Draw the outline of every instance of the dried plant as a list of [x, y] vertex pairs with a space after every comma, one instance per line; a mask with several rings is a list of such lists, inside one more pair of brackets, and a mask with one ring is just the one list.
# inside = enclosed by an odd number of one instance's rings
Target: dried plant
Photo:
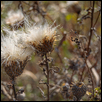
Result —
[[[7, 79], [6, 75], [4, 75], [2, 70], [1, 77], [2, 81], [1, 82], [1, 86], [2, 100], [17, 101], [27, 100], [28, 101], [43, 101], [41, 100], [53, 101], [101, 101], [101, 41], [101, 22], [100, 24], [101, 18], [101, 1], [52, 1], [46, 2], [48, 1], [7, 1], [3, 2], [2, 0], [1, 5], [1, 63], [2, 67], [11, 80], [11, 82]], [[23, 83], [24, 88], [19, 88]], [[16, 78], [17, 83], [14, 82]], [[16, 84], [16, 89], [14, 88]], [[28, 64], [28, 60], [30, 60]]]

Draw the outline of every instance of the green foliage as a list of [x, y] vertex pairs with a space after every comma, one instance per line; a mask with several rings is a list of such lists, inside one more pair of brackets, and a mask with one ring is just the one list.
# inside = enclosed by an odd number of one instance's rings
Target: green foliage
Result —
[[66, 17], [66, 21], [70, 21], [72, 18], [72, 14], [67, 14]]

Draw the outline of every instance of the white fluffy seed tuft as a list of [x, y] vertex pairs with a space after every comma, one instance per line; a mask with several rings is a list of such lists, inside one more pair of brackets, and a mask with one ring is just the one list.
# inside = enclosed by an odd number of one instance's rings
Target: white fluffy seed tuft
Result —
[[21, 43], [20, 45], [20, 42], [18, 42], [19, 37], [18, 37], [16, 33], [18, 32], [14, 31], [9, 31], [9, 30], [5, 28], [4, 31], [5, 29], [6, 35], [5, 37], [2, 33], [1, 40], [1, 58], [2, 64], [8, 65], [9, 64], [13, 62], [11, 61], [22, 61], [22, 62], [26, 60], [27, 57], [32, 56], [30, 55], [34, 52], [33, 51], [29, 46], [28, 48], [24, 47]]
[[[50, 40], [54, 37], [56, 37], [56, 28], [59, 26], [53, 27], [52, 28], [53, 25], [50, 26], [47, 22], [43, 25], [35, 25], [37, 24], [32, 25], [29, 23], [27, 19], [25, 21], [26, 26], [25, 27], [25, 31], [21, 31], [20, 35], [20, 39], [21, 38], [23, 43], [27, 45], [25, 46], [30, 46], [31, 48], [32, 44], [34, 44], [35, 42], [36, 46], [43, 42], [44, 38], [47, 37], [48, 39], [49, 40]], [[33, 49], [35, 49], [34, 47]]]

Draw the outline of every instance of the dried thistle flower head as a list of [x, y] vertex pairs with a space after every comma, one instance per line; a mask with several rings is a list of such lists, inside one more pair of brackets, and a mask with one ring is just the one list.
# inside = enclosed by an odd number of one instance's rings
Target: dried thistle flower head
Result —
[[24, 17], [23, 13], [19, 10], [15, 12], [12, 10], [8, 12], [8, 16], [5, 21], [7, 22], [5, 23], [11, 26], [11, 27], [16, 29], [22, 26], [23, 26], [24, 22]]
[[[18, 41], [17, 36], [10, 35], [10, 34], [7, 36], [3, 36], [3, 35], [2, 33], [1, 44], [1, 64], [4, 68], [6, 72], [11, 78], [16, 77], [22, 74], [24, 68], [27, 63], [28, 60], [32, 52], [30, 48], [25, 48], [20, 44], [18, 44], [17, 39]], [[11, 32], [7, 31], [9, 32], [6, 31], [6, 33], [12, 33], [13, 31]]]
[[77, 83], [72, 86], [72, 90], [73, 94], [77, 99], [78, 100], [80, 100], [82, 96], [84, 96], [86, 92], [87, 89], [85, 84], [83, 82], [79, 82]]
[[26, 32], [22, 34], [24, 36], [21, 36], [23, 40], [23, 41], [26, 45], [31, 47], [35, 50], [37, 54], [43, 56], [48, 53], [53, 51], [53, 47], [54, 43], [56, 40], [56, 30], [55, 32], [56, 28], [55, 26], [54, 29], [51, 25], [50, 27], [48, 23], [43, 24], [45, 25], [36, 26], [38, 25], [30, 26], [28, 23], [28, 26], [26, 28]]

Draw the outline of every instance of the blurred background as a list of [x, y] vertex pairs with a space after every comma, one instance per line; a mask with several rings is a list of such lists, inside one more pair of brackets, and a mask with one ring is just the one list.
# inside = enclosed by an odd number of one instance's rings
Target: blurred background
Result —
[[[24, 26], [23, 21], [24, 17], [28, 15], [29, 21], [33, 21], [33, 22], [38, 24], [43, 23], [46, 21], [51, 25], [56, 26], [60, 25], [57, 29], [57, 32], [58, 36], [56, 44], [52, 53], [48, 55], [50, 60], [49, 65], [50, 68], [54, 68], [55, 72], [51, 72], [50, 75], [50, 100], [55, 101], [65, 101], [74, 100], [72, 95], [71, 88], [72, 83], [82, 82], [86, 85], [87, 89], [86, 93], [81, 99], [81, 101], [97, 101], [101, 100], [101, 1], [88, 1], [1, 1], [1, 32], [3, 32], [3, 27], [7, 27], [11, 30], [15, 29], [16, 30], [20, 30]], [[22, 88], [24, 89], [22, 96], [23, 97], [18, 99], [25, 101], [41, 101], [46, 100], [47, 93], [46, 86], [47, 85], [41, 84], [42, 80], [46, 82], [46, 78], [44, 75], [43, 69], [39, 64], [42, 59], [38, 56], [34, 54], [31, 59], [27, 64], [24, 70], [23, 74], [16, 78], [16, 91]], [[1, 84], [6, 87], [5, 85], [10, 83], [10, 78], [6, 74], [3, 68], [1, 68]], [[1, 101], [5, 101], [9, 100], [2, 92], [1, 97]], [[12, 94], [12, 89], [11, 91], [10, 87], [5, 90], [7, 91], [9, 95]], [[69, 85], [67, 94], [66, 91], [65, 93], [63, 87], [67, 85], [68, 86]], [[91, 25], [93, 22], [92, 35], [90, 39], [91, 29]], [[93, 87], [94, 89], [94, 98], [92, 98], [93, 94]], [[92, 8], [94, 8], [94, 11], [92, 11]]]

